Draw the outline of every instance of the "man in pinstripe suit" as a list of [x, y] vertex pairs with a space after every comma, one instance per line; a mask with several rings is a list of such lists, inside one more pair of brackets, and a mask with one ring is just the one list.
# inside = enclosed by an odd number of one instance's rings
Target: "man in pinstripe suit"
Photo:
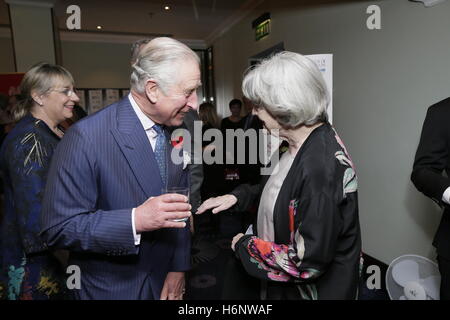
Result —
[[[190, 233], [186, 222], [175, 222], [174, 220], [190, 217], [191, 209], [187, 197], [177, 194], [161, 194], [163, 187], [185, 187], [189, 184], [188, 173], [181, 164], [171, 161], [172, 147], [165, 139], [165, 153], [161, 153], [160, 138], [165, 127], [181, 125], [186, 112], [197, 107], [196, 90], [200, 84], [199, 59], [193, 51], [183, 44], [171, 38], [155, 38], [142, 49], [132, 68], [130, 95], [98, 112], [78, 122], [68, 130], [55, 152], [49, 174], [44, 199], [42, 217], [42, 236], [50, 247], [70, 249], [70, 264], [79, 266], [81, 273], [81, 288], [75, 291], [76, 299], [182, 299], [184, 291], [184, 272], [190, 268]], [[161, 164], [161, 154], [167, 160]]]

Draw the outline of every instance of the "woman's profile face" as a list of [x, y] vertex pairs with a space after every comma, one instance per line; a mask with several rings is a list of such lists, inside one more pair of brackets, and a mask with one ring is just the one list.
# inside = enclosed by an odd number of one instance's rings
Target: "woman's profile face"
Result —
[[278, 136], [277, 132], [281, 129], [280, 125], [265, 109], [260, 107], [261, 108], [253, 108], [252, 114], [257, 116], [262, 121], [264, 128], [268, 130], [270, 134], [275, 135], [273, 136]]
[[45, 108], [45, 112], [51, 119], [57, 123], [60, 123], [67, 119], [71, 118], [73, 115], [73, 110], [76, 103], [80, 101], [74, 90], [73, 84], [66, 80], [56, 79], [51, 89], [46, 94], [42, 96], [42, 108]]

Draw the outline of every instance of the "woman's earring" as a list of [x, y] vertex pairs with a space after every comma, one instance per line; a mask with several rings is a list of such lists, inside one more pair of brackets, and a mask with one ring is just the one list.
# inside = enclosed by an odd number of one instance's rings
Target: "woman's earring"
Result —
[[44, 106], [43, 105], [42, 101], [38, 101], [40, 100], [40, 95], [39, 97], [36, 93], [36, 95], [33, 95], [31, 96], [32, 100], [40, 106]]

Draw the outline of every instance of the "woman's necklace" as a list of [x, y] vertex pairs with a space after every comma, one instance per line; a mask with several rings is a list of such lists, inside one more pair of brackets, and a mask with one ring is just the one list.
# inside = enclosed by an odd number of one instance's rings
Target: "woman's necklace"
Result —
[[64, 134], [64, 132], [58, 127], [56, 127], [53, 131], [58, 137], [62, 138]]

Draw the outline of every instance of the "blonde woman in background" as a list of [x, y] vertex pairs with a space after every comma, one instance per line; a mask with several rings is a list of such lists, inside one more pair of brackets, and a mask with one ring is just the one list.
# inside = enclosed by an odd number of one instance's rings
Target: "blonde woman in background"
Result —
[[5, 195], [3, 213], [3, 218], [0, 223], [0, 297], [4, 299], [17, 300], [65, 299], [65, 289], [64, 272], [59, 261], [39, 236], [40, 228], [41, 203], [47, 178], [47, 174], [51, 159], [56, 146], [64, 134], [60, 124], [73, 116], [73, 107], [79, 100], [74, 91], [74, 81], [72, 75], [63, 67], [46, 63], [41, 63], [32, 67], [25, 75], [22, 81], [20, 98], [13, 110], [13, 114], [17, 123], [3, 142], [0, 152], [0, 167], [3, 175]]

